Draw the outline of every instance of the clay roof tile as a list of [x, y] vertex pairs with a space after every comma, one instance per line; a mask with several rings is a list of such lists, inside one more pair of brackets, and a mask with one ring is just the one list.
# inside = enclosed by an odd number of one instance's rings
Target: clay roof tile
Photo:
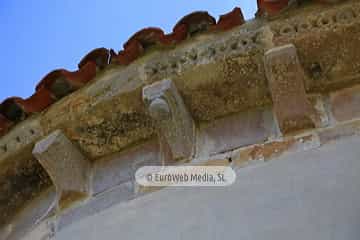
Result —
[[109, 59], [110, 55], [109, 50], [105, 48], [96, 48], [88, 53], [87, 55], [82, 58], [78, 65], [79, 69], [81, 69], [87, 62], [92, 61], [96, 63], [97, 67], [101, 68], [99, 69], [104, 69], [109, 63]]
[[164, 32], [160, 28], [148, 27], [150, 28], [145, 28], [141, 30], [136, 33], [124, 44], [124, 48], [125, 50], [131, 45], [133, 41], [135, 41], [139, 42], [144, 49], [152, 45], [159, 43], [161, 38], [164, 36]]
[[216, 30], [228, 30], [236, 26], [241, 25], [245, 23], [245, 20], [242, 12], [240, 8], [236, 7], [230, 12], [226, 14], [220, 16], [220, 17], [216, 25]]
[[4, 135], [8, 130], [11, 127], [12, 123], [11, 121], [7, 119], [4, 115], [0, 113], [0, 136]]
[[183, 25], [187, 27], [188, 35], [192, 35], [196, 33], [201, 32], [208, 30], [211, 25], [215, 25], [217, 23], [216, 22], [215, 18], [211, 16], [208, 12], [204, 11], [197, 11], [185, 16], [180, 20], [178, 22], [173, 29], [174, 32], [176, 32], [177, 28], [181, 27]]

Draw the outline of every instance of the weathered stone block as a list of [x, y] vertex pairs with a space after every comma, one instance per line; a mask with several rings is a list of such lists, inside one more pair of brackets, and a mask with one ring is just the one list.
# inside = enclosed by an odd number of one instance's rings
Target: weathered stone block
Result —
[[174, 159], [179, 159], [188, 158], [192, 156], [194, 152], [195, 132], [195, 128], [193, 120], [182, 99], [174, 83], [170, 80], [162, 80], [164, 81], [157, 82], [149, 86], [143, 87], [143, 99], [148, 108], [149, 113], [155, 122], [159, 130], [160, 139], [164, 139], [170, 148]]
[[322, 128], [326, 127], [330, 124], [330, 120], [328, 112], [323, 96], [320, 94], [316, 94], [312, 95], [309, 95], [308, 98], [310, 103], [313, 107], [316, 113], [317, 119], [316, 123], [315, 121], [315, 126], [318, 128]]
[[24, 121], [19, 124], [15, 127], [6, 135], [1, 137], [0, 142], [0, 161], [9, 157], [24, 149], [32, 143], [41, 137], [43, 133], [43, 130], [41, 126], [38, 118], [32, 118]]
[[275, 48], [265, 53], [265, 68], [274, 105], [274, 109], [281, 131], [285, 134], [290, 132], [307, 128], [311, 128], [315, 126], [315, 122], [318, 121], [314, 109], [306, 97], [306, 94], [304, 85], [305, 75], [298, 58], [295, 46], [291, 44]]
[[87, 195], [89, 192], [89, 184], [90, 164], [85, 157], [60, 130], [57, 130], [36, 144], [33, 150], [33, 154], [47, 172], [52, 180], [57, 190], [59, 198], [67, 202], [71, 202], [71, 199], [78, 198], [83, 195]]
[[200, 126], [197, 144], [197, 158], [201, 158], [216, 154], [222, 153], [231, 150], [248, 145], [263, 142], [272, 136], [275, 136], [276, 132], [275, 125], [273, 120], [272, 113], [270, 109], [264, 110], [256, 110], [244, 112], [233, 115]]
[[360, 118], [360, 85], [356, 85], [356, 86], [349, 88], [344, 89], [334, 92], [330, 94], [330, 100], [331, 108], [333, 115], [336, 120], [340, 122], [350, 120], [357, 118]]

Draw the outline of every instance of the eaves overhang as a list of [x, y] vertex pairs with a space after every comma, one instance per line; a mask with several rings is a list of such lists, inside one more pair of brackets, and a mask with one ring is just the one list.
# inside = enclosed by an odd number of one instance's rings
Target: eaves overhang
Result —
[[[0, 219], [9, 219], [25, 206], [27, 201], [54, 185], [54, 178], [34, 154], [35, 145], [57, 131], [61, 131], [59, 139], [66, 138], [69, 144], [93, 167], [114, 155], [130, 152], [135, 148], [151, 143], [150, 151], [161, 152], [161, 157], [170, 158], [174, 151], [171, 147], [180, 145], [163, 132], [181, 128], [187, 129], [189, 125], [195, 130], [194, 151], [187, 153], [179, 152], [180, 162], [187, 162], [196, 159], [210, 159], [212, 155], [220, 154], [242, 147], [248, 147], [242, 154], [254, 159], [261, 151], [273, 154], [272, 149], [293, 146], [292, 136], [310, 128], [319, 131], [340, 124], [345, 134], [329, 132], [322, 134], [324, 141], [340, 136], [355, 134], [358, 124], [351, 122], [360, 117], [357, 97], [360, 80], [360, 2], [348, 0], [334, 5], [306, 4], [270, 19], [258, 18], [245, 23], [238, 21], [230, 28], [225, 24], [210, 32], [192, 25], [191, 38], [182, 36], [181, 27], [174, 28], [173, 36], [167, 36], [156, 30], [149, 30], [152, 34], [137, 33], [124, 47], [129, 49], [140, 42], [147, 48], [141, 50], [141, 56], [124, 64], [117, 64], [128, 59], [126, 54], [112, 53], [113, 64], [101, 60], [107, 49], [99, 49], [85, 57], [79, 65], [81, 72], [71, 73], [63, 69], [47, 75], [37, 88], [44, 89], [50, 84], [53, 92], [39, 91], [52, 105], [39, 113], [20, 99], [11, 99], [10, 115], [24, 117], [15, 110], [31, 113], [26, 119], [18, 123], [0, 139], [0, 211], [3, 215]], [[190, 117], [189, 124], [179, 126], [163, 119], [166, 128], [159, 127], [159, 122], [149, 110], [150, 103], [144, 102], [144, 88], [160, 84], [159, 98], [166, 100], [172, 113], [176, 109], [178, 122]], [[236, 131], [228, 130], [236, 139], [221, 149], [198, 147], [202, 144], [208, 146], [208, 139], [218, 135], [222, 128], [210, 127], [228, 123], [226, 119], [237, 126]], [[248, 122], [260, 119], [265, 132], [258, 133], [256, 122], [254, 127]], [[279, 70], [281, 63], [293, 71], [293, 76]], [[276, 143], [265, 145], [278, 137], [284, 138], [285, 145]], [[247, 139], [239, 141], [242, 129], [245, 124]], [[204, 13], [207, 25], [215, 27], [214, 21]], [[299, 101], [303, 102], [298, 113], [291, 110]], [[86, 64], [86, 58], [96, 59], [95, 65]], [[181, 99], [180, 104], [185, 110], [177, 110], [178, 102], [170, 99]], [[303, 141], [316, 141], [317, 137], [305, 137]], [[63, 96], [62, 92], [71, 88], [71, 94]], [[256, 132], [256, 136], [248, 140], [252, 132]], [[0, 222], [0, 227], [6, 225], [7, 221]], [[36, 95], [31, 103], [38, 101]], [[351, 111], [342, 110], [349, 106]], [[296, 100], [287, 102], [293, 96]]]

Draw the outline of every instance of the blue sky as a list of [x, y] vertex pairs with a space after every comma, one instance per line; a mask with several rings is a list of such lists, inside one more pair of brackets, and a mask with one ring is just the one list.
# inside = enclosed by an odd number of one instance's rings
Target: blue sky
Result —
[[118, 0], [37, 0], [30, 1], [10, 0], [0, 0], [0, 48], [1, 52], [0, 63], [1, 69], [0, 102], [10, 96], [28, 97], [33, 93], [36, 83], [49, 72], [58, 68], [65, 68], [71, 70], [76, 70], [78, 61], [89, 51], [98, 47], [113, 48], [120, 51], [124, 42], [135, 32], [142, 28], [152, 26], [160, 27], [167, 32], [171, 31], [174, 24], [183, 16], [195, 10], [205, 10], [215, 17], [230, 11], [236, 6], [240, 6], [246, 18], [252, 18], [256, 9], [256, 0], [196, 0], [192, 1], [188, 0], [134, 0], [130, 1]]

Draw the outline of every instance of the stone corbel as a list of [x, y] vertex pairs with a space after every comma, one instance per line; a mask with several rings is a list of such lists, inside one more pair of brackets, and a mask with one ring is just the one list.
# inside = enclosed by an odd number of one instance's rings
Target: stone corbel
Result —
[[165, 141], [162, 146], [166, 145], [170, 148], [172, 156], [174, 160], [188, 159], [192, 157], [194, 153], [195, 143], [195, 129], [194, 122], [191, 115], [187, 109], [174, 83], [170, 80], [165, 79], [143, 88], [143, 100], [147, 107], [150, 115], [153, 119], [159, 131], [159, 137], [161, 141]]
[[313, 106], [311, 104], [307, 97], [304, 84], [306, 76], [299, 60], [295, 46], [291, 44], [271, 49], [265, 53], [265, 59], [264, 59], [266, 75], [268, 80], [274, 106], [274, 110], [281, 132], [284, 134], [294, 131], [318, 126], [320, 121]]
[[91, 164], [75, 145], [58, 129], [40, 141], [37, 142], [33, 150], [33, 154], [47, 172], [56, 188], [57, 194], [57, 202], [59, 207], [62, 208], [73, 202], [84, 198], [88, 196], [90, 191], [90, 174]]

